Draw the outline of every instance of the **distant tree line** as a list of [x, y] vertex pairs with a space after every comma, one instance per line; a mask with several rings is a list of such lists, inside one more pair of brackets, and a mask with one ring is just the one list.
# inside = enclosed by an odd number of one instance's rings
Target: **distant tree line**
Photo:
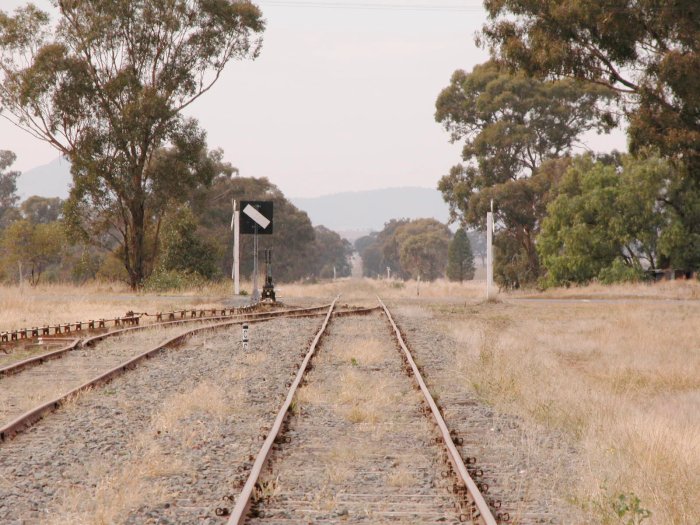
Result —
[[[534, 285], [553, 286], [595, 281], [610, 282], [645, 279], [648, 269], [681, 269], [687, 272], [700, 270], [700, 87], [692, 73], [700, 67], [700, 19], [688, 3], [636, 3], [618, 6], [587, 0], [577, 2], [577, 17], [554, 2], [534, 2], [522, 0], [485, 0], [489, 18], [477, 40], [491, 51], [492, 59], [468, 72], [459, 69], [437, 99], [435, 116], [455, 142], [463, 143], [462, 162], [441, 179], [438, 186], [450, 207], [451, 219], [466, 227], [484, 230], [486, 213], [493, 206], [496, 221], [495, 246], [495, 278], [506, 289]], [[630, 154], [577, 153], [583, 134], [592, 130], [605, 134], [623, 119], [628, 123]]]
[[395, 219], [386, 223], [383, 230], [358, 239], [354, 245], [362, 260], [364, 277], [380, 278], [389, 275], [396, 279], [420, 279], [430, 282], [446, 276], [452, 280], [459, 281], [472, 279], [474, 274], [473, 256], [466, 233], [460, 229], [454, 238], [447, 226], [434, 219]]
[[[351, 244], [336, 233], [322, 226], [313, 227], [309, 217], [288, 201], [279, 189], [267, 180], [233, 176], [235, 169], [221, 161], [222, 152], [208, 152], [200, 168], [215, 173], [209, 182], [195, 185], [190, 193], [181, 198], [171, 196], [158, 206], [164, 210], [158, 222], [152, 258], [148, 258], [148, 273], [141, 285], [152, 288], [170, 288], [222, 279], [231, 275], [233, 239], [231, 230], [232, 200], [272, 200], [275, 205], [275, 235], [260, 237], [260, 249], [271, 248], [273, 252], [273, 271], [275, 279], [285, 281], [347, 277], [351, 272], [350, 258], [353, 251]], [[82, 282], [91, 279], [119, 280], [130, 283], [130, 278], [121, 255], [122, 246], [108, 231], [87, 239], [79, 234], [66, 216], [71, 204], [58, 198], [31, 197], [20, 203], [16, 191], [16, 180], [20, 173], [9, 170], [16, 157], [10, 151], [0, 151], [0, 276], [4, 281], [17, 282], [21, 276], [28, 283], [34, 285], [42, 280]], [[241, 235], [241, 270], [244, 277], [252, 275], [252, 237]]]

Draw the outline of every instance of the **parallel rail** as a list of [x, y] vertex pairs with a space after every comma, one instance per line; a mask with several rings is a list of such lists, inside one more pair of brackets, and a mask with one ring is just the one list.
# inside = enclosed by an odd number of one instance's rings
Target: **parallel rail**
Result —
[[[324, 315], [317, 310], [328, 307], [326, 306], [266, 313], [249, 319], [235, 319], [186, 331], [126, 361], [62, 395], [31, 410], [21, 415], [9, 423], [0, 428], [0, 442], [6, 441], [28, 428], [45, 416], [61, 407], [68, 399], [84, 391], [107, 383], [116, 377], [137, 366], [140, 362], [153, 356], [167, 348], [180, 343], [190, 336], [200, 332], [228, 327], [246, 322], [255, 324], [282, 318], [293, 318], [312, 317]], [[119, 331], [120, 332], [137, 329], [136, 327]], [[331, 304], [331, 310], [335, 305], [335, 301]], [[108, 335], [104, 333], [101, 337]]]
[[132, 332], [192, 323], [198, 323], [231, 319], [238, 321], [253, 320], [262, 316], [266, 319], [270, 317], [289, 316], [296, 314], [304, 315], [308, 313], [328, 309], [328, 304], [316, 307], [304, 308], [266, 312], [259, 312], [228, 314], [206, 317], [187, 318], [171, 321], [158, 322], [146, 325], [142, 325], [119, 329], [96, 335], [83, 340], [79, 338], [74, 339], [67, 345], [59, 349], [32, 357], [0, 367], [0, 377], [15, 374], [29, 368], [43, 364], [48, 361], [61, 358], [69, 352], [82, 347], [88, 347], [107, 338], [121, 335]]
[[430, 408], [443, 440], [450, 461], [456, 474], [466, 490], [467, 497], [472, 508], [471, 519], [475, 520], [482, 525], [497, 525], [497, 522], [484, 498], [470, 474], [452, 438], [442, 415], [426, 385], [418, 368], [404, 340], [402, 335], [391, 314], [381, 298], [377, 298], [386, 316], [407, 362], [410, 367], [424, 397]]
[[323, 323], [311, 344], [307, 353], [288, 392], [287, 396], [275, 419], [274, 423], [264, 442], [262, 447], [256, 458], [249, 475], [231, 513], [228, 525], [235, 525], [244, 523], [252, 502], [251, 499], [263, 468], [272, 450], [273, 445], [279, 434], [285, 418], [300, 384], [319, 343], [327, 327], [338, 299], [337, 297], [330, 306]]
[[[379, 310], [385, 314], [402, 351], [405, 361], [409, 366], [423, 394], [438, 427], [450, 461], [459, 480], [464, 487], [471, 510], [469, 518], [482, 525], [497, 525], [497, 521], [476, 484], [471, 477], [457, 449], [443, 418], [418, 369], [389, 310], [379, 297], [377, 297], [380, 307], [342, 312], [343, 315], [364, 314]], [[256, 486], [259, 482], [262, 471], [271, 453], [273, 445], [278, 438], [298, 387], [302, 381], [311, 360], [333, 314], [335, 300], [329, 309], [323, 324], [312, 343], [289, 390], [286, 398], [276, 417], [272, 428], [266, 437], [263, 445], [257, 456], [247, 479], [231, 513], [228, 525], [241, 525], [245, 523], [252, 504], [252, 499]], [[223, 511], [220, 515], [226, 515]]]

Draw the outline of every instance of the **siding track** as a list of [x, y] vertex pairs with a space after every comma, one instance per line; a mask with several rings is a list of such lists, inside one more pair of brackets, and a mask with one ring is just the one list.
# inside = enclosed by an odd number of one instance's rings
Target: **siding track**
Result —
[[[204, 331], [226, 328], [244, 323], [259, 323], [281, 318], [299, 318], [318, 315], [329, 306], [248, 314], [228, 321], [213, 323], [211, 319], [201, 327], [183, 332], [178, 326], [186, 321], [167, 322], [162, 324], [127, 328], [91, 337], [83, 341], [81, 345], [73, 344], [61, 350], [61, 359], [54, 359], [39, 367], [41, 357], [35, 358], [31, 367], [23, 366], [21, 373], [0, 379], [0, 442], [8, 439], [30, 426], [80, 392], [103, 384], [131, 369], [144, 360], [152, 357], [165, 349], [181, 344], [189, 337]], [[108, 338], [114, 345], [103, 348], [98, 344]], [[150, 340], [141, 338], [143, 331], [151, 334]], [[145, 345], [152, 346], [148, 351], [139, 350]], [[154, 338], [158, 341], [154, 346]], [[97, 344], [97, 348], [90, 348]]]

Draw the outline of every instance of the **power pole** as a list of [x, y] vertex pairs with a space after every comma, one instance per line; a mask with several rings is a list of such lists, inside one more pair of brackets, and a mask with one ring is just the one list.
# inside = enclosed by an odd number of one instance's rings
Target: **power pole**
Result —
[[491, 211], [487, 213], [487, 268], [486, 291], [487, 300], [491, 299], [491, 294], [493, 286], [493, 233], [494, 229], [493, 210], [493, 201], [491, 201]]
[[234, 234], [233, 254], [232, 277], [234, 284], [234, 293], [236, 296], [240, 295], [240, 212], [237, 208], [235, 200], [232, 200], [233, 213], [231, 226]]

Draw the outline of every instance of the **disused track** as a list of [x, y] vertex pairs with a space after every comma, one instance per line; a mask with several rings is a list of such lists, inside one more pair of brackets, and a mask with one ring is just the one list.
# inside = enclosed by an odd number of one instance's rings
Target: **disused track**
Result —
[[[0, 441], [4, 441], [29, 427], [50, 412], [57, 409], [68, 399], [85, 390], [99, 386], [108, 382], [114, 378], [135, 367], [138, 363], [155, 355], [167, 348], [176, 346], [191, 336], [202, 332], [224, 328], [245, 323], [254, 324], [282, 318], [300, 318], [324, 315], [323, 310], [328, 309], [328, 304], [323, 306], [245, 315], [235, 319], [207, 325], [180, 333], [146, 351], [132, 357], [118, 364], [101, 371], [95, 377], [70, 388], [60, 395], [42, 403], [27, 411], [13, 417], [11, 421], [0, 422]], [[155, 325], [149, 325], [123, 329], [92, 337], [82, 342], [82, 347], [87, 347], [107, 338], [145, 330]], [[178, 325], [184, 322], [201, 321], [200, 318], [195, 320], [186, 320], [162, 323], [158, 327]], [[36, 383], [30, 380], [26, 380], [25, 374], [20, 374], [19, 379], [26, 383], [30, 390]], [[78, 344], [72, 343], [67, 347], [61, 350], [62, 356], [76, 348]], [[34, 364], [41, 364], [42, 356], [37, 356]], [[42, 376], [51, 378], [51, 370]], [[16, 392], [12, 395], [23, 395]], [[25, 371], [28, 365], [24, 365]], [[9, 392], [13, 389], [5, 389]]]
[[[388, 309], [379, 299], [382, 311], [391, 328], [395, 346], [400, 348], [404, 371], [415, 380], [414, 386], [422, 393], [420, 399], [411, 399], [401, 388], [397, 379], [402, 367], [383, 358], [380, 365], [363, 370], [369, 374], [382, 374], [375, 386], [368, 380], [367, 391], [387, 381], [403, 397], [394, 404], [392, 423], [371, 425], [367, 428], [380, 428], [386, 436], [370, 446], [367, 436], [349, 445], [350, 449], [373, 449], [361, 462], [353, 455], [349, 474], [353, 479], [343, 485], [323, 474], [334, 465], [318, 465], [319, 459], [334, 454], [345, 454], [344, 450], [333, 452], [332, 439], [341, 440], [354, 431], [353, 425], [338, 420], [338, 406], [320, 400], [311, 415], [295, 405], [300, 385], [323, 379], [306, 377], [307, 371], [324, 366], [329, 372], [322, 398], [345, 379], [328, 363], [312, 365], [319, 343], [326, 333], [335, 303], [330, 308], [300, 367], [271, 428], [266, 433], [264, 442], [230, 514], [229, 525], [247, 523], [351, 522], [363, 521], [458, 522], [468, 521], [485, 525], [495, 525], [497, 521], [472, 478], [438, 409]], [[330, 482], [333, 487], [327, 487], [334, 515], [319, 505], [320, 484]], [[420, 421], [426, 422], [426, 415], [437, 428], [437, 435], [426, 436], [427, 429], [420, 430]], [[408, 472], [395, 472], [395, 487], [387, 479], [388, 471], [404, 462]], [[350, 413], [346, 420], [360, 422], [364, 416]], [[353, 333], [348, 340], [361, 340], [367, 333]], [[354, 357], [348, 361], [353, 368], [361, 365]], [[229, 515], [229, 509], [221, 508], [218, 515]], [[367, 325], [376, 324], [376, 320], [368, 319]], [[290, 443], [288, 455], [285, 446], [281, 443]], [[300, 417], [289, 414], [302, 411]], [[441, 454], [444, 464], [438, 463]]]
[[[119, 336], [130, 333], [167, 327], [191, 324], [214, 323], [219, 321], [232, 320], [246, 321], [261, 318], [266, 320], [280, 316], [287, 316], [297, 314], [302, 315], [327, 309], [328, 304], [316, 307], [260, 312], [251, 312], [235, 313], [233, 308], [230, 314], [223, 313], [219, 315], [193, 317], [189, 318], [183, 317], [177, 320], [159, 321], [145, 325], [132, 326], [109, 331], [85, 338], [78, 337], [70, 339], [66, 345], [58, 349], [40, 354], [0, 367], [0, 379], [4, 376], [13, 375], [30, 368], [64, 356], [69, 352], [79, 348], [91, 347], [97, 343], [111, 337]], [[46, 342], [55, 342], [56, 338], [46, 338]]]

